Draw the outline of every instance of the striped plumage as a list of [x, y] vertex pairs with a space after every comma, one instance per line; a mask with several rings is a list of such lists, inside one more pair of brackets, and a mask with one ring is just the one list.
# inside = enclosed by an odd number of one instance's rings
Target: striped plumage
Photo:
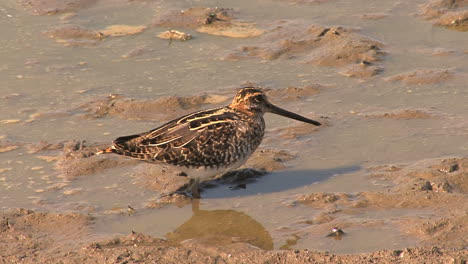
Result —
[[197, 184], [199, 180], [205, 180], [239, 167], [247, 160], [260, 144], [264, 136], [265, 124], [263, 117], [265, 112], [271, 112], [291, 118], [316, 125], [320, 125], [320, 123], [279, 108], [269, 103], [263, 90], [251, 87], [247, 87], [240, 90], [230, 105], [225, 107], [201, 111], [186, 115], [171, 121], [155, 129], [144, 133], [116, 138], [111, 147], [100, 152], [103, 153], [114, 153], [149, 162], [163, 163], [174, 166], [183, 171]]
[[117, 138], [113, 143], [112, 152], [134, 158], [152, 162], [162, 162], [172, 165], [186, 167], [208, 167], [213, 168], [230, 165], [242, 158], [248, 156], [258, 147], [263, 137], [265, 125], [263, 119], [259, 122], [252, 122], [243, 114], [224, 108], [210, 110], [193, 113], [172, 121], [158, 128], [145, 133]]

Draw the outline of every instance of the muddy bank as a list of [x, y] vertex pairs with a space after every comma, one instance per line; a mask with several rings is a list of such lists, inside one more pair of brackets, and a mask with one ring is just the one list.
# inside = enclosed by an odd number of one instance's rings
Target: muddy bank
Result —
[[[310, 226], [297, 233], [299, 237], [305, 237], [315, 230], [338, 226], [345, 229], [374, 227], [393, 225], [397, 226], [400, 232], [414, 236], [421, 240], [419, 244], [429, 246], [442, 246], [450, 248], [465, 249], [468, 245], [468, 241], [464, 235], [468, 232], [468, 227], [462, 223], [468, 220], [466, 213], [468, 209], [468, 183], [466, 179], [468, 175], [468, 158], [447, 158], [441, 159], [423, 160], [415, 163], [407, 164], [378, 166], [369, 169], [371, 179], [385, 185], [384, 191], [372, 192], [348, 193], [315, 193], [299, 196], [293, 205], [311, 207], [322, 210], [319, 215], [309, 221]], [[371, 221], [367, 218], [358, 217], [364, 214], [371, 214], [383, 209], [394, 211], [396, 215], [389, 219], [375, 219]], [[407, 215], [403, 212], [407, 209], [418, 211], [419, 213]], [[353, 215], [353, 220], [349, 221], [349, 215]]]
[[[155, 238], [139, 233], [133, 233], [128, 235], [105, 239], [89, 232], [93, 219], [87, 216], [75, 214], [40, 213], [22, 209], [12, 209], [1, 212], [0, 233], [0, 260], [4, 263], [63, 263], [102, 263], [106, 262], [121, 263], [157, 262], [162, 263], [243, 263], [247, 262], [260, 263], [266, 262], [281, 263], [365, 263], [373, 262], [386, 263], [466, 263], [467, 249], [458, 251], [436, 247], [409, 248], [400, 250], [388, 250], [352, 255], [335, 255], [325, 252], [319, 252], [304, 250], [292, 250], [270, 251], [253, 246], [269, 247], [271, 239], [266, 235], [257, 235], [261, 229], [257, 229], [251, 233], [238, 235], [242, 237], [255, 236], [254, 240], [249, 243], [217, 238], [220, 243], [213, 243], [213, 238], [205, 239], [180, 236], [176, 234], [184, 234], [184, 230], [190, 226], [198, 230], [187, 222], [169, 236], [168, 240]], [[199, 211], [194, 217], [211, 219], [211, 215], [217, 213]], [[241, 215], [235, 215], [239, 221], [250, 221]]]

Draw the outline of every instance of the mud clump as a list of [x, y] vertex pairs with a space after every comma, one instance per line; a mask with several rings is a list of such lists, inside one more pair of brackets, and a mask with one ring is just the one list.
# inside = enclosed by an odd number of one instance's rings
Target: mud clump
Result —
[[76, 25], [67, 25], [48, 31], [43, 32], [43, 35], [47, 37], [56, 41], [56, 42], [65, 46], [86, 46], [95, 45], [105, 38], [110, 37], [119, 37], [138, 34], [146, 30], [146, 26], [113, 25], [107, 27], [101, 30], [95, 30], [86, 28]]
[[173, 96], [160, 97], [155, 99], [141, 100], [130, 99], [117, 95], [111, 95], [104, 99], [99, 99], [83, 104], [76, 109], [71, 111], [77, 112], [82, 117], [88, 119], [100, 118], [106, 116], [116, 116], [123, 119], [136, 120], [167, 120], [175, 118], [184, 114], [190, 113], [204, 105], [219, 104], [229, 99], [225, 96], [207, 95], [183, 97]]
[[428, 112], [423, 110], [413, 109], [402, 109], [404, 110], [399, 110], [392, 112], [385, 113], [367, 114], [366, 117], [377, 118], [390, 119], [394, 119], [398, 120], [403, 119], [403, 120], [418, 119], [427, 119], [432, 118], [435, 116], [434, 115]]
[[17, 149], [24, 144], [17, 142], [15, 142], [8, 140], [6, 136], [4, 136], [0, 135], [0, 153], [2, 153], [12, 151]]
[[364, 14], [359, 16], [361, 19], [366, 20], [379, 20], [387, 17], [390, 15], [387, 13], [367, 13], [369, 14]]
[[343, 193], [312, 193], [314, 194], [303, 195], [299, 196], [296, 200], [298, 202], [305, 205], [311, 206], [317, 208], [324, 208], [328, 207], [332, 204], [341, 203], [345, 203], [350, 199], [350, 195]]
[[468, 31], [468, 5], [467, 1], [463, 0], [432, 0], [427, 3], [422, 5], [420, 9], [420, 15], [425, 18], [431, 20], [436, 25], [443, 26], [449, 29], [460, 31]]
[[105, 37], [119, 37], [133, 35], [141, 33], [148, 28], [145, 26], [140, 26], [120, 25], [111, 25], [99, 31], [99, 34]]
[[455, 73], [451, 70], [447, 69], [422, 69], [409, 72], [403, 73], [392, 76], [385, 79], [387, 81], [399, 81], [405, 83], [405, 84], [416, 85], [433, 84], [442, 82], [451, 79], [455, 77]]
[[38, 15], [49, 15], [54, 14], [74, 11], [91, 6], [97, 2], [97, 0], [18, 0], [21, 4], [29, 9], [33, 14]]
[[91, 144], [90, 146], [86, 146], [83, 141], [76, 141], [72, 140], [64, 144], [62, 154], [58, 159], [55, 165], [55, 167], [62, 177], [68, 180], [72, 180], [79, 176], [90, 175], [104, 170], [121, 166], [129, 166], [137, 163], [138, 161], [117, 156], [95, 155], [96, 151], [108, 146], [106, 145]]
[[233, 9], [225, 8], [211, 8], [195, 7], [187, 9], [183, 10], [175, 9], [170, 9], [156, 15], [155, 19], [153, 21], [153, 25], [161, 27], [173, 27], [195, 29], [203, 25], [210, 24], [214, 23], [218, 21], [229, 21], [233, 19]]
[[[242, 47], [236, 52], [230, 54], [224, 59], [235, 60], [250, 58], [257, 58], [265, 60], [273, 60], [281, 57], [290, 58], [301, 57], [302, 62], [313, 64], [320, 66], [335, 67], [343, 67], [362, 62], [367, 64], [371, 64], [380, 60], [384, 54], [382, 50], [383, 44], [342, 27], [324, 27], [296, 22], [290, 21], [281, 21], [274, 26], [261, 37], [264, 43], [269, 43], [262, 46], [246, 46]], [[374, 70], [374, 75], [380, 71]]]
[[219, 36], [238, 38], [246, 38], [260, 36], [263, 32], [263, 30], [256, 28], [254, 24], [240, 21], [234, 20], [234, 10], [227, 8], [214, 8], [195, 7], [182, 10], [173, 9], [157, 14], [155, 19], [153, 21], [153, 25], [158, 27], [175, 28], [194, 29], [199, 32]]
[[65, 142], [51, 143], [50, 143], [46, 141], [41, 141], [35, 144], [31, 144], [27, 146], [28, 152], [29, 154], [40, 153], [38, 152], [48, 151], [59, 150], [64, 148]]
[[262, 171], [271, 172], [281, 170], [286, 168], [285, 162], [292, 160], [296, 156], [284, 150], [260, 149], [256, 151], [249, 159], [243, 167], [251, 168]]
[[315, 95], [319, 93], [319, 92], [325, 87], [319, 84], [312, 84], [314, 85], [309, 85], [302, 87], [291, 87], [271, 89], [267, 89], [266, 93], [268, 97], [269, 98], [273, 98], [277, 100], [296, 100]]
[[67, 26], [60, 27], [49, 31], [43, 32], [45, 36], [54, 40], [58, 43], [67, 46], [84, 46], [95, 45], [104, 38], [103, 34], [97, 31], [85, 28], [75, 25], [65, 25]]
[[347, 77], [368, 78], [374, 76], [383, 72], [383, 67], [379, 66], [372, 65], [369, 63], [365, 61], [361, 61], [360, 63], [355, 64], [351, 64], [342, 68], [339, 72], [339, 74], [340, 74]]
[[143, 186], [149, 190], [158, 192], [164, 195], [173, 193], [185, 186], [188, 186], [190, 180], [187, 176], [180, 171], [173, 171], [164, 167], [163, 165], [140, 162], [133, 170], [133, 176], [136, 184]]
[[169, 31], [165, 31], [158, 34], [157, 37], [162, 39], [177, 40], [185, 41], [191, 39], [193, 39], [192, 38], [191, 34], [190, 34], [175, 30], [167, 30]]

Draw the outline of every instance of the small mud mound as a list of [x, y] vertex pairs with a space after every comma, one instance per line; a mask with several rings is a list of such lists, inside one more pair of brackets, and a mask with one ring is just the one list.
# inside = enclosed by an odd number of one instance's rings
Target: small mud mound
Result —
[[137, 164], [138, 160], [129, 159], [115, 155], [95, 155], [96, 151], [108, 146], [104, 145], [93, 144], [89, 146], [86, 146], [83, 141], [76, 141], [72, 140], [64, 144], [62, 154], [58, 159], [54, 167], [60, 172], [60, 176], [68, 180], [72, 180], [79, 176], [91, 175], [107, 169], [123, 166], [127, 166]]
[[299, 57], [301, 61], [321, 66], [334, 67], [341, 67], [361, 63], [369, 69], [367, 74], [347, 74], [350, 76], [365, 76], [374, 75], [380, 72], [382, 68], [374, 68], [370, 65], [380, 60], [385, 53], [381, 51], [383, 44], [379, 42], [358, 34], [350, 30], [340, 27], [324, 27], [297, 22], [289, 21], [282, 21], [277, 23], [260, 38], [266, 43], [261, 46], [246, 46], [239, 48], [237, 52], [229, 54], [225, 59], [232, 60], [236, 60], [248, 58], [257, 58], [265, 60], [273, 60], [281, 57], [286, 58], [294, 58]]
[[136, 184], [140, 185], [149, 190], [153, 191], [158, 192], [164, 195], [173, 193], [178, 190], [189, 184], [190, 180], [182, 171], [173, 171], [164, 167], [164, 165], [146, 163], [141, 161], [133, 170], [133, 176]]
[[260, 149], [254, 152], [254, 153], [243, 167], [256, 169], [262, 171], [271, 172], [281, 170], [287, 167], [285, 163], [295, 158], [295, 156], [287, 151], [283, 150], [265, 149]]
[[449, 29], [460, 31], [468, 31], [468, 2], [465, 0], [432, 0], [427, 3], [422, 5], [420, 9], [420, 15], [427, 19], [431, 20], [436, 25], [443, 26]]
[[312, 194], [302, 195], [297, 198], [296, 201], [302, 204], [314, 207], [315, 208], [328, 208], [332, 203], [334, 207], [335, 204], [349, 204], [350, 200], [352, 196], [348, 194], [342, 193], [314, 193]]
[[434, 84], [449, 80], [455, 77], [455, 71], [448, 69], [422, 69], [409, 72], [403, 73], [392, 76], [385, 79], [387, 81], [399, 81], [405, 83], [405, 84], [416, 85]]
[[95, 45], [104, 38], [104, 35], [97, 31], [90, 29], [84, 28], [80, 26], [74, 25], [67, 25], [49, 31], [43, 32], [44, 36], [54, 40], [58, 43], [67, 46], [84, 46]]
[[90, 119], [100, 118], [108, 115], [130, 120], [167, 120], [175, 118], [184, 114], [190, 113], [206, 105], [218, 105], [228, 100], [227, 96], [207, 95], [183, 97], [173, 96], [160, 97], [155, 99], [141, 100], [130, 99], [119, 95], [111, 95], [104, 99], [99, 99], [91, 101], [80, 106], [72, 111], [78, 114], [83, 118]]
[[86, 46], [95, 45], [105, 38], [110, 37], [119, 37], [133, 35], [141, 33], [146, 30], [146, 26], [113, 25], [107, 27], [101, 30], [95, 30], [86, 28], [76, 25], [64, 25], [66, 26], [59, 27], [55, 29], [43, 32], [45, 36], [56, 41], [56, 42], [65, 46]]
[[158, 13], [153, 21], [153, 25], [158, 27], [175, 28], [195, 29], [196, 31], [213, 35], [237, 38], [246, 38], [260, 36], [263, 32], [263, 30], [256, 28], [254, 24], [246, 22], [238, 21], [234, 20], [234, 10], [227, 8], [214, 8], [195, 7], [182, 10], [175, 9], [166, 11], [161, 13]]
[[311, 84], [313, 85], [309, 85], [302, 87], [289, 87], [283, 88], [267, 89], [266, 93], [268, 97], [269, 98], [274, 98], [274, 100], [297, 100], [318, 94], [321, 90], [325, 88], [325, 86], [318, 84]]
[[401, 110], [397, 110], [392, 112], [367, 114], [365, 115], [366, 117], [377, 118], [390, 119], [394, 119], [398, 120], [400, 119], [404, 120], [415, 119], [426, 119], [433, 118], [436, 116], [435, 115], [425, 110], [415, 109], [403, 109]]

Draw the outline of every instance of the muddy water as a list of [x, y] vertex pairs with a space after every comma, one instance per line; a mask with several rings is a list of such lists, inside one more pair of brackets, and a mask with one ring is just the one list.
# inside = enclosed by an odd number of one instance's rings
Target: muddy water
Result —
[[[319, 249], [339, 253], [360, 252], [417, 245], [417, 239], [398, 232], [393, 228], [352, 227], [347, 231], [352, 239], [333, 240], [325, 237], [328, 230], [309, 228], [307, 221], [315, 217], [320, 211], [299, 206], [289, 206], [297, 195], [318, 192], [353, 192], [379, 190], [387, 183], [367, 179], [365, 168], [373, 165], [401, 162], [452, 155], [465, 157], [468, 153], [468, 138], [466, 104], [468, 97], [466, 86], [468, 64], [466, 52], [467, 34], [438, 27], [412, 14], [423, 1], [398, 2], [330, 1], [319, 4], [293, 4], [287, 1], [236, 1], [235, 6], [229, 1], [181, 1], [176, 4], [160, 1], [101, 1], [67, 18], [62, 14], [51, 16], [34, 16], [17, 2], [9, 0], [1, 7], [0, 72], [1, 85], [0, 120], [14, 120], [0, 123], [0, 136], [19, 145], [36, 143], [40, 141], [57, 142], [73, 139], [95, 142], [109, 142], [118, 136], [140, 132], [156, 127], [165, 121], [124, 120], [113, 117], [90, 120], [76, 118], [66, 112], [85, 102], [116, 92], [137, 100], [172, 95], [181, 96], [230, 91], [249, 81], [276, 88], [291, 86], [295, 87], [318, 83], [326, 86], [319, 94], [300, 101], [280, 101], [275, 103], [289, 110], [311, 116], [326, 116], [330, 125], [297, 140], [278, 141], [266, 138], [262, 147], [284, 149], [297, 154], [287, 170], [269, 174], [243, 189], [230, 189], [228, 185], [204, 190], [200, 209], [209, 212], [199, 218], [191, 206], [170, 206], [158, 209], [146, 209], [145, 204], [160, 195], [135, 184], [128, 168], [116, 168], [71, 181], [57, 176], [53, 164], [39, 159], [24, 146], [0, 155], [0, 208], [20, 207], [62, 211], [75, 210], [95, 214], [95, 232], [126, 234], [133, 230], [160, 237], [169, 237], [172, 232], [184, 237], [184, 224], [202, 225], [218, 218], [240, 222], [234, 230], [265, 229], [267, 234], [258, 246]], [[238, 39], [213, 36], [186, 30], [196, 37], [188, 42], [169, 41], [154, 37], [166, 28], [150, 27], [142, 33], [134, 36], [108, 38], [89, 46], [66, 47], [44, 36], [42, 32], [67, 24], [76, 24], [97, 30], [116, 24], [137, 25], [151, 25], [154, 14], [169, 7], [186, 8], [197, 5], [232, 7], [241, 12], [243, 19], [253, 21], [262, 26], [281, 19], [295, 19], [321, 25], [340, 25], [357, 29], [360, 33], [385, 43], [384, 73], [375, 78], [363, 80], [340, 76], [335, 69], [301, 63], [301, 58], [284, 58], [268, 61], [253, 59], [234, 61], [222, 60], [226, 55], [240, 46], [258, 45], [258, 38]], [[448, 69], [455, 72], [455, 78], [443, 82], [421, 85], [385, 81], [387, 77], [421, 68]], [[436, 118], [410, 119], [375, 118], [371, 116], [410, 108], [426, 110]], [[269, 129], [298, 125], [294, 121], [267, 114], [266, 119]], [[382, 13], [386, 16], [377, 20], [363, 20], [361, 15]], [[141, 55], [127, 58], [121, 57], [140, 47], [146, 51]], [[371, 218], [381, 220], [390, 217], [387, 212], [376, 212]], [[399, 216], [427, 214], [409, 210], [394, 213]], [[444, 56], [432, 55], [438, 49], [453, 51]], [[45, 117], [31, 120], [34, 113], [51, 113]], [[57, 182], [67, 186], [56, 190], [49, 190]], [[135, 208], [136, 214], [127, 215], [127, 205]], [[378, 243], [368, 243], [381, 237], [389, 238]], [[293, 243], [296, 234], [301, 238]]]

